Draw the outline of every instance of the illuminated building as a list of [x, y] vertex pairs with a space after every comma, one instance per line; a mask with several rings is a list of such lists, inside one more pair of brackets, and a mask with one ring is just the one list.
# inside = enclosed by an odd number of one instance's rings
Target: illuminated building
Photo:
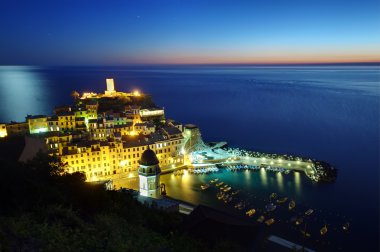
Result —
[[163, 108], [151, 108], [147, 109], [141, 109], [139, 112], [141, 120], [144, 121], [160, 120], [160, 121], [165, 119], [164, 110]]
[[130, 119], [132, 120], [133, 124], [140, 123], [142, 122], [140, 114], [140, 106], [134, 105], [126, 107], [126, 112]]
[[[163, 170], [175, 168], [184, 164], [184, 138], [182, 132], [182, 125], [164, 121], [164, 110], [154, 106], [142, 109], [133, 103], [127, 106], [105, 106], [102, 102], [102, 112], [99, 112], [99, 100], [103, 95], [98, 93], [95, 98], [92, 93], [88, 95], [92, 98], [83, 98], [77, 101], [74, 106], [62, 106], [54, 108], [55, 116], [44, 116], [40, 115], [32, 116], [28, 115], [25, 122], [20, 123], [0, 124], [0, 136], [9, 135], [28, 135], [29, 143], [43, 145], [45, 150], [48, 154], [57, 156], [65, 165], [66, 171], [70, 173], [77, 172], [84, 172], [87, 181], [97, 181], [136, 175], [139, 167], [139, 161], [147, 149], [154, 153], [155, 157], [158, 161], [156, 165]], [[107, 79], [107, 94], [114, 96], [126, 95], [143, 96], [143, 94], [137, 93], [133, 94], [129, 93], [115, 92], [113, 80]], [[153, 122], [158, 118], [163, 124], [158, 129]], [[24, 149], [33, 150], [33, 145], [29, 145]], [[139, 97], [135, 99], [144, 99]]]
[[107, 79], [106, 80], [107, 90], [105, 91], [105, 95], [112, 95], [116, 93], [114, 86], [114, 80], [111, 78]]
[[[58, 154], [63, 162], [67, 164], [67, 172], [73, 172], [80, 171], [86, 174], [87, 180], [92, 181], [98, 179], [107, 179], [114, 175], [137, 171], [140, 158], [145, 150], [149, 148], [154, 151], [159, 161], [160, 166], [165, 169], [172, 168], [172, 165], [179, 166], [183, 165], [184, 158], [181, 152], [183, 144], [183, 136], [177, 128], [169, 127], [166, 130], [162, 129], [148, 136], [138, 135], [134, 136], [128, 135], [124, 135], [120, 141], [115, 139], [113, 140], [100, 139], [89, 141], [72, 142], [63, 135], [60, 137], [51, 135], [47, 143], [54, 145], [50, 148], [56, 148], [56, 146], [61, 146]], [[65, 142], [69, 140], [70, 143]]]
[[156, 155], [152, 150], [148, 148], [148, 149], [143, 152], [140, 160], [139, 161], [139, 167], [138, 171], [139, 177], [139, 187], [140, 195], [149, 197], [154, 198], [161, 198], [160, 187], [160, 178], [161, 170], [159, 166], [159, 162]]
[[49, 117], [47, 121], [48, 121], [48, 131], [51, 132], [56, 132], [60, 131], [59, 125], [58, 122], [58, 117], [56, 116], [51, 116], [53, 117]]
[[83, 107], [77, 107], [74, 109], [74, 113], [76, 118], [82, 118], [82, 116], [85, 120], [86, 125], [87, 125], [89, 120], [92, 119], [97, 119], [97, 110], [98, 104], [97, 102], [93, 102], [91, 103], [85, 105], [87, 106]]
[[143, 123], [138, 123], [134, 124], [134, 130], [137, 134], [141, 133], [145, 135], [150, 134], [155, 132], [155, 125], [153, 123], [145, 122]]
[[88, 117], [91, 118], [97, 118], [97, 113], [99, 105], [97, 101], [87, 101], [85, 105], [85, 107], [87, 111]]
[[71, 142], [73, 138], [73, 135], [69, 133], [52, 132], [48, 132], [43, 135], [40, 136], [45, 139], [45, 143], [47, 147], [48, 153], [53, 154], [59, 155], [59, 151], [65, 146]]
[[79, 98], [82, 100], [94, 100], [99, 99], [103, 97], [140, 97], [144, 96], [144, 94], [137, 90], [133, 90], [135, 91], [129, 93], [116, 91], [114, 81], [112, 78], [108, 78], [107, 80], [106, 78], [106, 89], [104, 92], [104, 94], [102, 93], [87, 92], [83, 92], [81, 97]]
[[6, 124], [7, 135], [10, 136], [19, 136], [27, 134], [29, 131], [29, 127], [28, 122], [12, 122], [14, 121], [10, 122], [12, 123]]
[[57, 114], [58, 120], [58, 124], [59, 128], [63, 131], [71, 131], [75, 129], [76, 128], [75, 117], [75, 113], [71, 111], [67, 112], [61, 112]]
[[199, 128], [196, 125], [192, 124], [187, 124], [186, 126], [185, 124], [184, 135], [185, 141], [184, 148], [187, 152], [191, 152], [196, 150], [204, 148], [204, 145]]
[[43, 115], [36, 115], [34, 116], [28, 115], [26, 118], [29, 128], [29, 133], [32, 134], [37, 134], [43, 132], [47, 132], [48, 130], [48, 117]]
[[0, 124], [0, 138], [6, 137], [7, 135], [7, 131], [6, 124]]
[[119, 132], [121, 136], [130, 135], [131, 135], [131, 132], [133, 132], [133, 123], [131, 122], [125, 122], [127, 123], [123, 124], [114, 125], [114, 128], [113, 132], [115, 133]]

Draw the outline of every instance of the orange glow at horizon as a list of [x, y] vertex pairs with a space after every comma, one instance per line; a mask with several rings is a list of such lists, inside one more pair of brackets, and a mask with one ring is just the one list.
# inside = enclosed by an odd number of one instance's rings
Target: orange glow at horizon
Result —
[[309, 64], [332, 63], [353, 63], [357, 62], [364, 63], [373, 63], [380, 62], [380, 49], [369, 47], [357, 52], [351, 52], [354, 51], [349, 49], [331, 50], [314, 50], [313, 52], [298, 50], [267, 50], [269, 49], [255, 51], [253, 50], [242, 50], [238, 51], [234, 50], [216, 50], [205, 53], [193, 52], [189, 51], [185, 52], [159, 53], [149, 53], [149, 57], [148, 55], [140, 57], [139, 63], [146, 64]]

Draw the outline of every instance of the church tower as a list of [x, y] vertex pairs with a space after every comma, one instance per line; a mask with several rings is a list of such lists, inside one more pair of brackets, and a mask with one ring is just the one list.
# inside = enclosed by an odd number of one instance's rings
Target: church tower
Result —
[[139, 185], [140, 195], [149, 197], [154, 198], [161, 198], [160, 187], [160, 175], [161, 171], [159, 165], [159, 161], [154, 151], [148, 148], [148, 149], [144, 151], [139, 162], [140, 165], [138, 170], [139, 178]]

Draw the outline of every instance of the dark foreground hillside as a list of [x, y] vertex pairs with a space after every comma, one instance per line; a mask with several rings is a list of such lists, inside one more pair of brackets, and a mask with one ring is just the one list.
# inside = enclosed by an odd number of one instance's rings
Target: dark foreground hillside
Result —
[[166, 213], [140, 204], [128, 193], [112, 191], [106, 191], [102, 186], [85, 183], [83, 175], [79, 173], [69, 174], [63, 173], [60, 163], [53, 158], [41, 154], [28, 163], [19, 163], [12, 161], [0, 161], [0, 251], [238, 251], [243, 249], [234, 242], [225, 241], [209, 242], [188, 236], [182, 229], [183, 216], [176, 213]]

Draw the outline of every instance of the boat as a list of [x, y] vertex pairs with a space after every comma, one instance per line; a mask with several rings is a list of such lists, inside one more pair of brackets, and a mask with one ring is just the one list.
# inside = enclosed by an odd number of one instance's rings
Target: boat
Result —
[[231, 190], [233, 188], [229, 187], [226, 187], [228, 188], [221, 189], [225, 192], [227, 192]]
[[270, 199], [274, 199], [278, 196], [277, 195], [276, 193], [272, 193], [270, 196]]
[[240, 191], [241, 190], [237, 190], [233, 192], [230, 194], [234, 196], [237, 195]]
[[284, 203], [289, 199], [286, 197], [280, 199], [279, 200], [278, 198], [277, 203], [282, 204]]
[[210, 186], [209, 184], [203, 184], [205, 185], [201, 185], [201, 189], [204, 190], [208, 189]]
[[255, 209], [251, 209], [247, 211], [246, 214], [248, 217], [252, 217], [255, 213], [257, 211]]
[[295, 201], [293, 200], [292, 199], [289, 203], [288, 208], [290, 210], [294, 209], [296, 205]]
[[217, 187], [219, 187], [224, 184], [223, 180], [222, 182], [216, 184]]
[[328, 230], [326, 225], [320, 229], [320, 233], [321, 235], [325, 235], [326, 234]]
[[343, 224], [342, 228], [344, 231], [348, 231], [350, 227], [350, 223], [348, 222], [347, 222]]
[[310, 237], [311, 235], [311, 234], [303, 230], [301, 230], [301, 232], [304, 236], [305, 237]]
[[257, 222], [262, 223], [264, 222], [265, 218], [263, 215], [261, 216], [257, 219]]
[[305, 215], [309, 215], [308, 216], [312, 214], [314, 211], [313, 209], [310, 209], [306, 211], [305, 214]]
[[300, 218], [296, 218], [295, 224], [298, 225], [299, 225], [303, 223], [303, 218], [299, 217]]
[[225, 195], [223, 194], [225, 193], [219, 192], [217, 195], [217, 199], [220, 200], [222, 200]]
[[242, 202], [240, 202], [233, 207], [238, 208], [236, 209], [240, 210], [244, 209], [245, 205], [245, 203], [241, 201]]
[[274, 211], [276, 209], [276, 205], [272, 204], [274, 203], [270, 203], [266, 205], [265, 208], [267, 211]]
[[274, 218], [270, 218], [272, 219], [269, 219], [266, 221], [265, 222], [266, 225], [268, 226], [272, 225], [275, 221]]
[[227, 203], [231, 202], [232, 200], [232, 196], [226, 195], [228, 196], [224, 197], [224, 202]]

